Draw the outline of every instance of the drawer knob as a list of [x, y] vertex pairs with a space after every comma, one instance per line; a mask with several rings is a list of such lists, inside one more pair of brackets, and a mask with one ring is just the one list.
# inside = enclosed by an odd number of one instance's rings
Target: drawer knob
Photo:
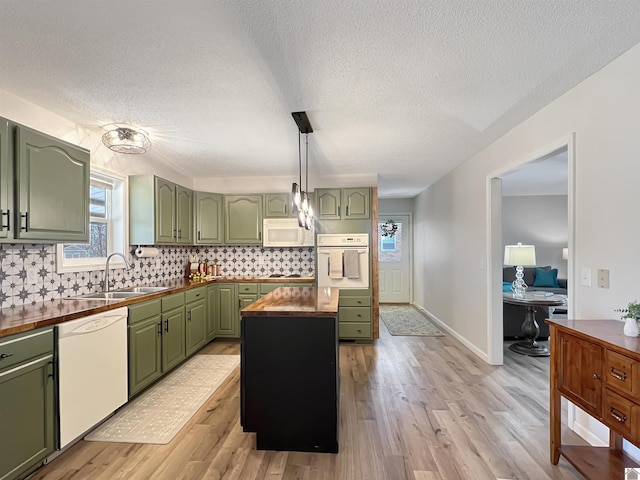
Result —
[[624, 381], [626, 380], [627, 376], [626, 372], [618, 372], [613, 366], [611, 369], [611, 375], [615, 378], [619, 380]]
[[611, 407], [610, 409], [611, 415], [613, 418], [619, 422], [623, 423], [626, 421], [627, 417], [623, 414], [617, 411], [615, 408]]
[[600, 379], [600, 375], [599, 375], [596, 373], [595, 372], [592, 376], [592, 377], [594, 380], [598, 380]]

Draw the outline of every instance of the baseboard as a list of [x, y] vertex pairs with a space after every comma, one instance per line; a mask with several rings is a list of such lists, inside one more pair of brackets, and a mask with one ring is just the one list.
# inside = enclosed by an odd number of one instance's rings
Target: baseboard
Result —
[[420, 305], [414, 302], [412, 305], [424, 314], [428, 316], [437, 326], [459, 341], [467, 348], [487, 363], [489, 363], [489, 359], [487, 353], [480, 350], [474, 345], [467, 340], [452, 329], [441, 320], [435, 315]]

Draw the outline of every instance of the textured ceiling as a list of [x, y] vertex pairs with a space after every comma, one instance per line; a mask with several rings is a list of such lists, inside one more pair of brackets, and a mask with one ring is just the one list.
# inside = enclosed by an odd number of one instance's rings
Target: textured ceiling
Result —
[[85, 1], [0, 0], [0, 88], [100, 132], [104, 124], [129, 123], [150, 131], [153, 149], [146, 154], [190, 177], [297, 175], [297, 128], [289, 112], [307, 110], [314, 132], [310, 137], [310, 175], [378, 174], [380, 197], [413, 196], [536, 111], [640, 41], [640, 1], [533, 0], [227, 0], [135, 0]]

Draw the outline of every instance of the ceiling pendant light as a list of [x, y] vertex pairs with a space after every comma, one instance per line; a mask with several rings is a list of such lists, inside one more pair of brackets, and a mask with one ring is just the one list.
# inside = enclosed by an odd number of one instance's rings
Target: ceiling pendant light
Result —
[[151, 147], [151, 143], [146, 133], [141, 130], [135, 129], [131, 127], [118, 127], [108, 131], [102, 136], [102, 143], [114, 152], [128, 154], [143, 154]]
[[[292, 112], [292, 115], [299, 129], [298, 141], [299, 171], [299, 184], [294, 183], [292, 186], [292, 203], [294, 207], [294, 211], [298, 213], [298, 223], [300, 227], [308, 230], [312, 228], [313, 224], [313, 211], [308, 192], [308, 178], [309, 172], [308, 168], [309, 158], [308, 134], [314, 132], [309, 122], [306, 112]], [[302, 134], [305, 134], [305, 159], [306, 177], [305, 190], [302, 190], [302, 173], [301, 144], [300, 140]]]

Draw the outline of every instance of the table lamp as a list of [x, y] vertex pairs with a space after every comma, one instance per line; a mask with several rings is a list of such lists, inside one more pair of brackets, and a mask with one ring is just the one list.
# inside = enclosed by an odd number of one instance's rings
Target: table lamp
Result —
[[536, 266], [535, 247], [532, 245], [523, 245], [519, 243], [516, 245], [506, 245], [505, 247], [504, 264], [508, 266], [515, 266], [516, 270], [515, 279], [512, 284], [512, 290], [514, 297], [523, 298], [526, 292], [527, 286], [523, 279], [523, 274], [524, 266]]

